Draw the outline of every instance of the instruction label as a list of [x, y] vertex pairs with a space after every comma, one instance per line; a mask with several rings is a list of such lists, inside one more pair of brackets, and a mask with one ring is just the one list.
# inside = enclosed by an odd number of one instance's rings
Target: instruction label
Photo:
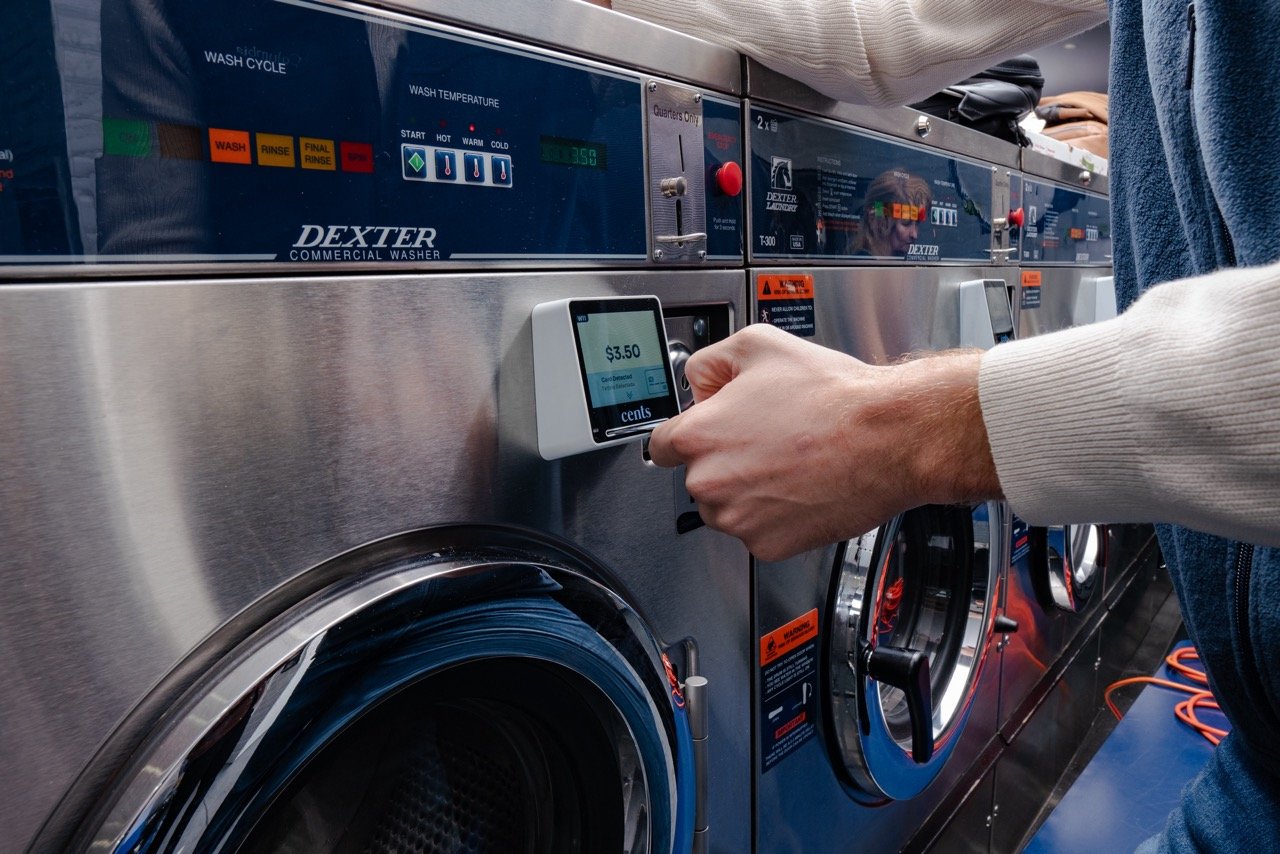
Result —
[[767, 771], [814, 736], [816, 732], [816, 722], [818, 678], [817, 668], [818, 612], [816, 608], [760, 638], [760, 695], [761, 699], [760, 720], [762, 770]]
[[1041, 291], [1042, 275], [1040, 271], [1023, 271], [1021, 275], [1020, 302], [1020, 309], [1032, 309], [1039, 308], [1041, 304]]
[[758, 315], [756, 321], [769, 324], [802, 337], [813, 337], [816, 333], [813, 280], [812, 274], [762, 274], [757, 277], [757, 295]]
[[1011, 523], [1011, 550], [1010, 563], [1016, 563], [1023, 559], [1029, 554], [1030, 548], [1029, 528], [1026, 522], [1013, 513]]

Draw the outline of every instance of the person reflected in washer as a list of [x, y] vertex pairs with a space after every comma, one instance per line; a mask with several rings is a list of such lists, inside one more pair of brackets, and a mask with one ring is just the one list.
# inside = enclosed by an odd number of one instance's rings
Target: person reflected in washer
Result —
[[858, 229], [853, 245], [853, 255], [888, 258], [907, 258], [918, 239], [920, 223], [926, 219], [931, 201], [931, 193], [925, 180], [900, 168], [894, 168], [881, 173], [869, 183], [864, 199]]

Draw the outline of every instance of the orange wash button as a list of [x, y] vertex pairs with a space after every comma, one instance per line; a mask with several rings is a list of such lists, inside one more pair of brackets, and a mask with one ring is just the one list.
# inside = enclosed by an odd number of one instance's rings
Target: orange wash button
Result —
[[1038, 287], [1041, 285], [1042, 275], [1040, 271], [1023, 271], [1021, 274], [1021, 283], [1023, 287]]
[[210, 159], [215, 162], [246, 164], [252, 164], [252, 156], [250, 146], [250, 136], [248, 132], [215, 128], [209, 128], [210, 150]]
[[332, 171], [336, 170], [335, 141], [328, 139], [301, 137], [299, 139], [302, 168]]
[[762, 274], [757, 277], [757, 294], [758, 300], [790, 300], [807, 299], [812, 300], [814, 296], [813, 279], [812, 275], [804, 274]]
[[812, 610], [764, 636], [760, 640], [760, 663], [762, 667], [771, 663], [793, 649], [817, 637], [818, 631], [818, 608]]
[[262, 166], [287, 167], [291, 168], [295, 166], [295, 157], [293, 137], [288, 135], [256, 133], [257, 163]]

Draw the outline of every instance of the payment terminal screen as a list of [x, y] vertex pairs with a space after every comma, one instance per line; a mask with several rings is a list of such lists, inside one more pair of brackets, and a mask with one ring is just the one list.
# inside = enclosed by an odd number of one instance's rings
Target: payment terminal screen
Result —
[[600, 313], [575, 312], [574, 317], [588, 394], [592, 408], [615, 406], [666, 396], [670, 393], [666, 368], [667, 354], [660, 341], [657, 325], [660, 321], [657, 313], [648, 309]]

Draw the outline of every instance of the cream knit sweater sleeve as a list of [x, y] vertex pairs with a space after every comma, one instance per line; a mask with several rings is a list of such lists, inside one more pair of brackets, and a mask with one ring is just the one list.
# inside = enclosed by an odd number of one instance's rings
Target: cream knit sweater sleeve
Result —
[[894, 106], [917, 100], [1008, 57], [1052, 43], [1106, 21], [1106, 0], [612, 0], [613, 9], [730, 47], [837, 100], [881, 106]]
[[980, 399], [1000, 482], [1013, 509], [1033, 524], [1094, 521], [1170, 522], [1248, 542], [1280, 545], [1280, 350], [1274, 336], [1280, 316], [1280, 265], [1226, 271], [1157, 286], [1115, 320], [998, 346], [983, 356], [980, 372]]

